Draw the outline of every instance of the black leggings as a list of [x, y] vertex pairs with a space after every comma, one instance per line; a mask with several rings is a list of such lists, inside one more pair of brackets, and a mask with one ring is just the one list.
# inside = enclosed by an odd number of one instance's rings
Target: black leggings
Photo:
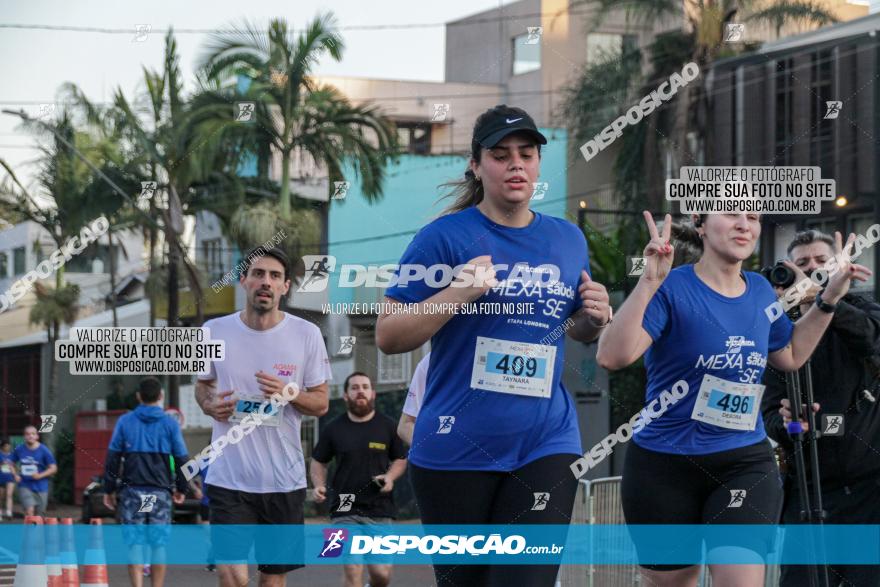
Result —
[[[512, 472], [452, 471], [428, 469], [410, 465], [410, 477], [417, 499], [423, 524], [552, 524], [569, 525], [578, 484], [569, 465], [582, 455], [557, 454], [539, 458]], [[437, 587], [497, 587], [515, 585], [533, 587], [554, 586], [559, 567], [559, 563], [550, 565], [434, 565]], [[550, 493], [544, 509], [532, 509], [536, 504], [535, 493]], [[562, 534], [555, 543], [563, 544], [566, 536]]]
[[[749, 524], [756, 525], [748, 543], [739, 545], [763, 555], [772, 549], [775, 529], [773, 525], [778, 524], [782, 503], [782, 482], [769, 441], [765, 440], [752, 445], [705, 455], [689, 455], [661, 453], [645, 449], [633, 442], [628, 445], [624, 468], [621, 492], [624, 513], [627, 525], [658, 524]], [[640, 544], [640, 540], [634, 539], [642, 567], [658, 570], [672, 570], [688, 567], [694, 563], [668, 565], [646, 564], [644, 553], [658, 551], [657, 544]], [[703, 544], [698, 540], [691, 544], [676, 544], [676, 551], [688, 558], [699, 558]], [[707, 550], [724, 544], [707, 544]]]

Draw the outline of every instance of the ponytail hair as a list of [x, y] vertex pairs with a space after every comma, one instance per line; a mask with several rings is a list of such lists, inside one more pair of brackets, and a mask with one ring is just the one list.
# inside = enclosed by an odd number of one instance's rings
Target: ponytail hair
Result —
[[671, 230], [674, 249], [673, 267], [685, 264], [694, 264], [701, 258], [703, 251], [703, 242], [697, 228], [703, 225], [703, 216], [699, 214], [695, 220], [684, 220], [674, 223]]
[[[441, 215], [456, 213], [477, 205], [484, 199], [484, 192], [482, 182], [478, 181], [473, 171], [468, 167], [464, 174], [464, 179], [452, 181], [441, 184], [441, 187], [451, 188], [451, 192], [444, 197], [449, 198], [453, 198], [453, 201], [448, 207], [444, 209]], [[472, 144], [471, 158], [479, 164], [481, 153], [481, 146], [474, 141]]]

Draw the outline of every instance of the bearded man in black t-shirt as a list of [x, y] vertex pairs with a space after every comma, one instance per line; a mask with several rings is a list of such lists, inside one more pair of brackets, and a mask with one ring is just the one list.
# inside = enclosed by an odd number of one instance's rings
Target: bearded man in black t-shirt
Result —
[[[354, 372], [345, 379], [343, 397], [348, 411], [327, 424], [320, 433], [319, 440], [312, 453], [310, 473], [314, 488], [315, 503], [323, 503], [328, 497], [327, 466], [331, 460], [336, 459], [336, 469], [330, 484], [330, 516], [334, 524], [371, 526], [391, 524], [395, 511], [392, 493], [395, 481], [402, 476], [406, 468], [406, 448], [396, 431], [396, 422], [375, 410], [375, 391], [368, 376], [360, 372]], [[368, 564], [369, 584], [373, 587], [383, 587], [390, 584], [391, 564]], [[361, 587], [364, 564], [346, 564], [345, 569], [345, 586], [350, 587]]]

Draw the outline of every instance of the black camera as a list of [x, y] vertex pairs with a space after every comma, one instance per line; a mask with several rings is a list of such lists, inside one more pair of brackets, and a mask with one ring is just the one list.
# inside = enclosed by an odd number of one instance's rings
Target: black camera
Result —
[[793, 270], [786, 266], [782, 261], [778, 261], [775, 265], [769, 266], [762, 269], [761, 273], [773, 286], [785, 289], [789, 287], [795, 282], [796, 276]]

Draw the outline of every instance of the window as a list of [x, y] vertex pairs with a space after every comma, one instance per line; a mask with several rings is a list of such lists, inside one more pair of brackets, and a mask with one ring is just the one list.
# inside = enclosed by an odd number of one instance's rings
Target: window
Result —
[[637, 36], [633, 35], [626, 35], [603, 33], [593, 33], [587, 36], [587, 65], [593, 65], [600, 62], [629, 53], [637, 48]]
[[527, 33], [513, 37], [513, 75], [517, 75], [533, 71], [540, 69], [541, 63], [541, 51], [540, 36], [536, 38]]
[[787, 258], [787, 248], [793, 239], [796, 233], [796, 224], [792, 222], [790, 223], [780, 223], [775, 226], [774, 239], [774, 251], [773, 262]]
[[790, 140], [791, 142], [793, 134], [793, 99], [794, 95], [793, 62], [792, 58], [777, 62], [776, 80], [775, 127], [775, 166], [790, 165], [792, 157]]
[[[871, 215], [861, 215], [850, 218], [847, 234], [854, 233], [857, 235], [865, 235], [869, 227], [874, 223]], [[876, 246], [870, 246], [864, 248], [859, 256], [853, 262], [867, 267], [873, 271], [874, 267]], [[872, 274], [865, 282], [854, 280], [851, 285], [851, 289], [863, 293], [867, 291], [874, 292], [876, 281], [876, 274]]]
[[805, 230], [809, 230], [811, 229], [820, 231], [833, 236], [838, 226], [837, 220], [832, 218], [811, 218], [804, 221]]
[[26, 260], [25, 247], [18, 247], [13, 250], [13, 275], [17, 276], [21, 275], [25, 273], [25, 266]]
[[206, 273], [208, 277], [214, 280], [222, 278], [224, 273], [223, 268], [222, 257], [221, 238], [215, 238], [202, 241], [203, 264]]
[[[84, 251], [77, 255], [74, 255], [65, 265], [66, 270], [73, 273], [109, 273], [110, 269], [110, 250], [108, 245], [91, 243]], [[118, 245], [114, 245], [113, 249], [115, 254], [115, 259], [119, 259], [118, 250]], [[120, 270], [118, 263], [115, 267], [116, 271]]]
[[430, 154], [431, 148], [431, 138], [430, 125], [423, 123], [397, 123], [398, 137], [401, 152], [422, 155]]
[[410, 379], [410, 353], [404, 353], [392, 355], [386, 355], [377, 349], [378, 358], [377, 363], [377, 383], [381, 384], [388, 383], [408, 383]]
[[834, 156], [833, 147], [833, 128], [837, 121], [833, 119], [824, 119], [827, 109], [826, 102], [836, 100], [832, 95], [833, 74], [832, 65], [835, 57], [831, 49], [816, 52], [811, 55], [811, 101], [810, 164], [819, 166], [823, 177], [832, 177]]
[[5, 252], [0, 252], [0, 279], [6, 278], [8, 275], [8, 254]]

